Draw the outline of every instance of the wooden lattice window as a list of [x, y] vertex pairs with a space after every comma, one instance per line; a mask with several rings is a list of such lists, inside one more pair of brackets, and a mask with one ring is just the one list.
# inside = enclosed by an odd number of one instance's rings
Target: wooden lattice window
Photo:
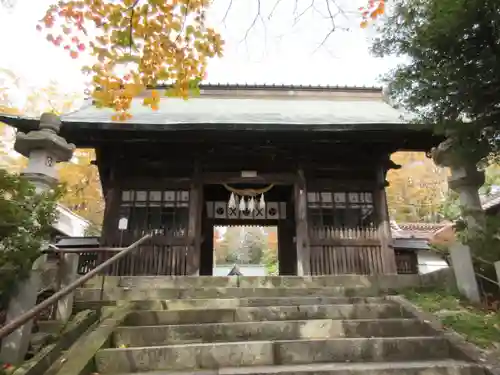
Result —
[[185, 190], [167, 190], [163, 191], [153, 190], [149, 191], [145, 190], [129, 190], [122, 192], [120, 210], [120, 217], [124, 217], [128, 218], [128, 226], [127, 231], [136, 235], [144, 230], [159, 229], [163, 229], [165, 233], [177, 237], [187, 236], [188, 221], [189, 215], [189, 191]]
[[375, 220], [373, 200], [373, 194], [369, 192], [323, 191], [319, 192], [312, 192], [307, 193], [308, 208], [310, 221], [313, 227], [352, 228], [367, 228], [371, 227], [375, 224]]
[[415, 251], [407, 251], [395, 250], [395, 257], [397, 268], [397, 274], [418, 274], [418, 259], [417, 255]]

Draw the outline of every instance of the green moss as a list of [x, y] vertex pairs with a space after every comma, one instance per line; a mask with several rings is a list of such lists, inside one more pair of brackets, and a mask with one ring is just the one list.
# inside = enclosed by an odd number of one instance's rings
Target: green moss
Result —
[[492, 349], [497, 348], [500, 344], [500, 313], [478, 306], [474, 306], [460, 298], [458, 294], [449, 292], [442, 290], [431, 290], [421, 291], [412, 289], [402, 291], [402, 294], [409, 300], [424, 310], [435, 314], [441, 321], [444, 326], [452, 329], [458, 333], [462, 334], [466, 339], [480, 347], [487, 349]]

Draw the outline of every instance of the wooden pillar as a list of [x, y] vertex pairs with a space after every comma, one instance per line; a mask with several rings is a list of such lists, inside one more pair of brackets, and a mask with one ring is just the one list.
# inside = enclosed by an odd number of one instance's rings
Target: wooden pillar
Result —
[[386, 175], [386, 168], [382, 166], [378, 168], [377, 175], [377, 181], [376, 188], [374, 192], [375, 207], [378, 226], [378, 233], [381, 244], [381, 255], [384, 274], [397, 274], [397, 269], [394, 249], [392, 243], [392, 239], [389, 215], [385, 187], [387, 186]]
[[[107, 183], [108, 187], [104, 197], [105, 208], [104, 213], [101, 236], [100, 243], [101, 241], [101, 246], [116, 246], [121, 244], [116, 243], [118, 231], [118, 225], [122, 192], [120, 188], [120, 183], [116, 176], [117, 164], [115, 160], [113, 159], [109, 168], [108, 176], [99, 176], [102, 178], [106, 178], [108, 179]], [[96, 154], [99, 159], [100, 156], [100, 152], [96, 149]], [[100, 169], [102, 172], [106, 169]]]
[[101, 238], [101, 246], [117, 246], [116, 239], [116, 235], [118, 231], [119, 211], [120, 204], [121, 198], [121, 190], [113, 186], [107, 189], [105, 200], [105, 206]]
[[305, 177], [303, 170], [299, 167], [298, 174], [298, 178], [294, 186], [295, 209], [296, 229], [297, 268], [297, 275], [301, 276], [306, 275], [310, 275], [310, 249], [308, 225], [307, 204], [307, 194]]
[[188, 265], [186, 272], [189, 275], [199, 275], [200, 271], [201, 253], [201, 229], [203, 205], [203, 187], [199, 165], [195, 165], [192, 182], [190, 188], [189, 216], [188, 231], [188, 248], [189, 250]]

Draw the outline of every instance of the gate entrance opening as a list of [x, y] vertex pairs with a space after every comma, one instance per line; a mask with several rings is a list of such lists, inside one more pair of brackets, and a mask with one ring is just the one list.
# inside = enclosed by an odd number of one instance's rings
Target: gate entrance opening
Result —
[[[297, 266], [297, 254], [294, 240], [296, 229], [294, 215], [293, 192], [292, 186], [283, 185], [275, 186], [265, 195], [266, 203], [264, 208], [257, 207], [252, 211], [246, 210], [240, 211], [238, 207], [234, 208], [229, 207], [228, 203], [229, 193], [222, 185], [205, 185], [203, 194], [205, 205], [202, 220], [202, 233], [203, 241], [201, 246], [200, 275], [214, 275], [215, 260], [217, 255], [214, 251], [216, 243], [214, 234], [215, 228], [224, 227], [261, 228], [276, 228], [278, 275], [295, 275]], [[249, 187], [242, 185], [232, 185], [241, 188]], [[258, 184], [251, 187], [259, 188]], [[245, 231], [242, 228], [242, 237]], [[247, 233], [252, 231], [248, 229]]]
[[255, 225], [251, 226], [215, 226], [213, 231], [214, 250], [213, 248], [214, 260], [213, 276], [227, 276], [236, 271], [243, 276], [256, 276], [277, 275], [279, 271], [278, 256], [278, 228], [275, 226], [264, 226]]

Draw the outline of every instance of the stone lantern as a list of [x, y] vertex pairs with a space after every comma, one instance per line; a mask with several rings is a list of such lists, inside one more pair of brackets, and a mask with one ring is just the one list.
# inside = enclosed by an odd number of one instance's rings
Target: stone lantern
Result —
[[[55, 187], [58, 182], [56, 163], [70, 161], [76, 145], [68, 143], [65, 139], [58, 135], [61, 125], [59, 117], [51, 113], [43, 113], [40, 119], [39, 129], [27, 133], [17, 132], [14, 148], [19, 153], [28, 158], [28, 166], [21, 174], [34, 184], [37, 192], [47, 191]], [[46, 256], [42, 256], [34, 263], [30, 277], [19, 284], [16, 295], [11, 298], [7, 312], [7, 321], [14, 319], [27, 312], [35, 306], [41, 283], [41, 276], [46, 260]], [[22, 363], [28, 348], [33, 322], [31, 320], [3, 339], [0, 354], [0, 360], [14, 364]], [[59, 271], [61, 288], [74, 280], [78, 263], [78, 254], [66, 254], [60, 258]], [[66, 320], [71, 313], [71, 307], [73, 300], [72, 295], [60, 300], [57, 307], [57, 319]]]
[[56, 164], [60, 162], [66, 162], [71, 159], [76, 145], [68, 143], [65, 139], [58, 135], [61, 124], [59, 117], [51, 113], [43, 113], [40, 119], [39, 130], [34, 130], [27, 133], [17, 132], [14, 148], [19, 153], [28, 158], [28, 165], [22, 174], [40, 190], [47, 190], [55, 186], [58, 182]]

